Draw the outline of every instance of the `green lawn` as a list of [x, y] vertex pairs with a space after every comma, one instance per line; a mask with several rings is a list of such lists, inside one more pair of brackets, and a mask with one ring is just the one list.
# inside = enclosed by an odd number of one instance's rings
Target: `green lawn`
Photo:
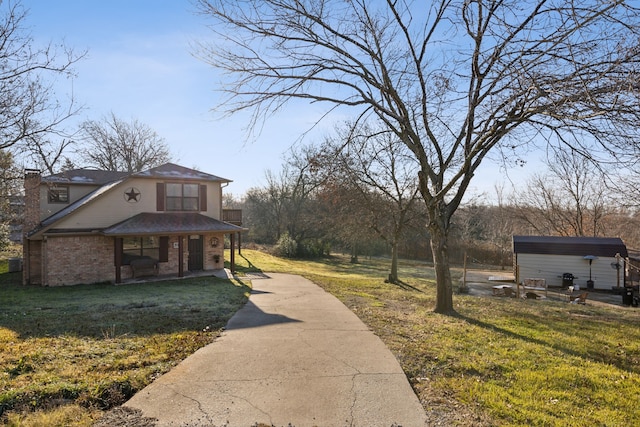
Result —
[[[363, 259], [356, 265], [339, 256], [317, 261], [285, 260], [245, 249], [236, 258], [240, 275], [249, 271], [282, 272], [304, 275], [338, 297], [376, 332], [397, 357], [430, 417], [447, 420], [446, 425], [483, 426], [621, 426], [640, 425], [640, 309], [571, 305], [560, 302], [455, 295], [456, 316], [434, 315], [435, 288], [432, 269], [425, 263], [401, 262], [400, 274], [403, 286], [384, 283], [388, 261]], [[18, 275], [6, 273], [6, 264], [0, 264], [0, 407], [10, 425], [90, 425], [103, 409], [119, 403], [201, 346], [211, 341], [228, 319], [246, 300], [248, 280], [193, 279], [124, 286], [94, 285], [60, 288], [21, 287]], [[34, 415], [27, 413], [32, 409], [42, 410]], [[43, 411], [50, 407], [60, 407], [55, 411]]]
[[[20, 273], [7, 273], [6, 261], [0, 261], [0, 410], [3, 422], [13, 425], [89, 425], [103, 410], [122, 403], [140, 389], [199, 348], [211, 342], [230, 318], [246, 301], [250, 289], [239, 282], [208, 277], [117, 286], [107, 284], [44, 288], [20, 286]], [[62, 409], [51, 413], [45, 410], [61, 405]], [[28, 414], [33, 410], [40, 410], [37, 414]]]
[[[373, 329], [396, 355], [429, 415], [446, 413], [452, 425], [628, 426], [640, 424], [640, 309], [589, 305], [585, 306], [556, 302], [459, 295], [453, 296], [457, 316], [444, 316], [433, 313], [435, 298], [433, 270], [423, 263], [401, 262], [400, 278], [406, 282], [402, 287], [384, 283], [388, 261], [362, 259], [360, 264], [352, 264], [338, 257], [321, 261], [285, 261], [257, 252], [247, 251], [237, 261], [247, 271], [260, 267], [265, 271], [279, 271], [303, 274], [339, 298]], [[453, 274], [459, 277], [462, 273], [456, 269]]]

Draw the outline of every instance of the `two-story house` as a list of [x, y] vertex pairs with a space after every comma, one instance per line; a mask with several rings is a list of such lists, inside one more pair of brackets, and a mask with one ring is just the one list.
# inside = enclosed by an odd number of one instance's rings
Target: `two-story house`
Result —
[[[105, 282], [121, 283], [126, 280], [148, 274], [183, 277], [187, 272], [216, 270], [224, 268], [224, 247], [225, 235], [229, 235], [233, 249], [236, 237], [243, 229], [239, 226], [222, 221], [222, 189], [230, 180], [173, 164], [168, 163], [161, 166], [135, 173], [79, 169], [44, 177], [37, 170], [26, 170], [25, 175], [25, 199], [23, 257], [23, 283], [53, 286]], [[231, 254], [231, 269], [234, 270], [234, 250]]]

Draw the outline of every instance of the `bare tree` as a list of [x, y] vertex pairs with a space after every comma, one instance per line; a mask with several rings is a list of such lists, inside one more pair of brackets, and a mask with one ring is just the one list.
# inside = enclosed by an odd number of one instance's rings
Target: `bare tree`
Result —
[[640, 155], [638, 158], [638, 162], [634, 167], [626, 169], [621, 168], [617, 171], [614, 182], [609, 188], [610, 194], [615, 196], [616, 200], [616, 204], [630, 211], [637, 211], [640, 204]]
[[91, 166], [108, 170], [136, 172], [163, 164], [169, 161], [171, 157], [166, 142], [149, 127], [135, 119], [129, 123], [117, 118], [113, 112], [101, 121], [89, 120], [82, 123], [80, 129], [80, 134], [84, 142], [83, 146], [79, 151], [80, 157]]
[[514, 213], [514, 207], [507, 204], [499, 195], [493, 204], [464, 203], [456, 212], [452, 222], [452, 230], [450, 238], [453, 243], [452, 247], [458, 250], [457, 254], [453, 251], [451, 255], [452, 260], [457, 255], [460, 262], [464, 261], [465, 253], [470, 261], [483, 264], [500, 265], [503, 269], [512, 265], [511, 261], [512, 237], [517, 226], [516, 221], [517, 217]]
[[21, 213], [12, 202], [17, 202], [21, 193], [23, 172], [15, 163], [12, 153], [7, 150], [0, 149], [0, 251], [4, 250], [9, 244], [10, 225], [19, 221]]
[[78, 54], [63, 45], [51, 43], [42, 47], [35, 46], [26, 24], [27, 13], [19, 1], [11, 2], [0, 2], [0, 149], [8, 148], [20, 143], [27, 146], [42, 135], [63, 133], [62, 123], [79, 111], [73, 98], [64, 103], [54, 94], [53, 81], [56, 77], [72, 77], [71, 67], [84, 56], [84, 52]]
[[265, 173], [267, 183], [265, 187], [258, 187], [249, 189], [246, 194], [245, 199], [246, 210], [243, 214], [247, 223], [251, 225], [249, 228], [251, 236], [260, 243], [275, 243], [286, 230], [286, 202], [289, 197], [289, 189], [290, 183], [286, 167], [279, 176], [269, 169]]
[[222, 106], [228, 114], [247, 109], [253, 111], [253, 126], [294, 99], [326, 103], [328, 109], [351, 108], [359, 120], [376, 115], [411, 151], [420, 165], [419, 182], [427, 213], [437, 284], [436, 313], [454, 313], [448, 242], [450, 222], [480, 164], [494, 150], [518, 153], [520, 148], [538, 142], [563, 144], [593, 159], [607, 156], [636, 155], [640, 106], [638, 102], [640, 46], [640, 10], [624, 1], [596, 0], [587, 3], [574, 0], [438, 0], [426, 4], [404, 0], [372, 2], [365, 0], [198, 0], [202, 13], [211, 17], [216, 42], [203, 44], [199, 53], [206, 62], [230, 75], [220, 89], [228, 94]]
[[[344, 188], [353, 212], [351, 223], [356, 235], [361, 234], [363, 226], [369, 227], [391, 247], [391, 265], [388, 280], [392, 283], [398, 283], [398, 250], [404, 229], [412, 220], [416, 212], [413, 208], [419, 197], [418, 183], [416, 178], [418, 165], [415, 159], [404, 145], [397, 142], [397, 137], [384, 128], [377, 130], [368, 125], [359, 126], [354, 129], [350, 124], [338, 129], [338, 134], [335, 138], [327, 139], [320, 151], [321, 155], [315, 159], [315, 164], [320, 165], [325, 177], [325, 184]], [[338, 220], [344, 222], [345, 217]]]
[[302, 243], [306, 238], [312, 235], [316, 225], [311, 219], [315, 214], [313, 213], [314, 195], [319, 185], [319, 181], [309, 160], [310, 148], [303, 148], [297, 151], [291, 151], [278, 174], [270, 170], [265, 171], [266, 186], [261, 188], [253, 188], [248, 191], [245, 200], [247, 222], [251, 224], [250, 228], [256, 239], [271, 243], [275, 243], [285, 234], [298, 243]]
[[605, 185], [603, 173], [586, 159], [575, 152], [557, 152], [549, 165], [549, 172], [545, 174], [536, 174], [529, 181], [523, 190], [516, 194], [519, 204], [519, 217], [538, 233], [565, 236], [600, 236], [606, 234], [607, 216], [614, 212], [612, 207], [614, 199]]
[[62, 169], [66, 168], [74, 163], [69, 156], [65, 155], [74, 144], [73, 139], [63, 138], [55, 138], [42, 134], [38, 134], [28, 138], [28, 142], [21, 152], [27, 153], [36, 164], [39, 169], [47, 171], [50, 174], [58, 173]]

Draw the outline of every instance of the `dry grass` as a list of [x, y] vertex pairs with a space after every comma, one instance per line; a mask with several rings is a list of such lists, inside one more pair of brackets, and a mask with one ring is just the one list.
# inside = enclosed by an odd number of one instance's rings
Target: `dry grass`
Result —
[[208, 277], [118, 286], [103, 284], [50, 288], [21, 286], [19, 273], [6, 273], [6, 261], [0, 263], [0, 420], [10, 425], [19, 426], [45, 425], [50, 426], [88, 425], [105, 410], [118, 405], [199, 348], [211, 342], [230, 318], [246, 301], [249, 288], [237, 282]]
[[[431, 425], [492, 426], [542, 425], [547, 426], [619, 426], [640, 425], [640, 310], [631, 308], [571, 305], [557, 301], [539, 301], [460, 295], [454, 297], [456, 317], [434, 314], [435, 291], [432, 269], [425, 263], [401, 263], [400, 277], [407, 282], [401, 285], [384, 284], [388, 260], [363, 260], [357, 265], [339, 256], [317, 261], [296, 261], [279, 259], [257, 251], [243, 250], [243, 256], [236, 257], [240, 272], [275, 271], [304, 275], [338, 297], [376, 332], [397, 357], [427, 411]], [[29, 415], [28, 411], [13, 413], [14, 425], [87, 425], [83, 417], [96, 418], [91, 409], [119, 401], [216, 336], [215, 330], [243, 303], [247, 289], [238, 282], [181, 282], [130, 287], [94, 286], [53, 289], [15, 287], [0, 263], [0, 285], [3, 299], [0, 308], [0, 405], [43, 410]], [[49, 412], [47, 406], [68, 402], [57, 411]], [[220, 291], [221, 298], [212, 297]]]
[[401, 263], [401, 277], [407, 282], [401, 286], [384, 283], [388, 260], [363, 260], [359, 265], [351, 265], [342, 256], [320, 261], [283, 261], [258, 252], [243, 251], [247, 268], [298, 273], [311, 279], [339, 298], [376, 332], [397, 357], [430, 417], [430, 425], [478, 425], [613, 426], [640, 425], [640, 313], [638, 309], [592, 305], [583, 306], [554, 301], [541, 301], [458, 295], [453, 298], [457, 316], [445, 316], [432, 313], [436, 295], [432, 269], [426, 263]]

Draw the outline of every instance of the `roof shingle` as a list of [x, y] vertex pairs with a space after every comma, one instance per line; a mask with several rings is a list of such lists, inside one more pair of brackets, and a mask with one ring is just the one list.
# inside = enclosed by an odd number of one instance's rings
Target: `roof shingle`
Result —
[[210, 232], [238, 232], [243, 230], [243, 228], [197, 213], [190, 213], [177, 212], [173, 213], [140, 213], [126, 220], [102, 230], [103, 234], [111, 236], [142, 235], [149, 235], [190, 234]]

